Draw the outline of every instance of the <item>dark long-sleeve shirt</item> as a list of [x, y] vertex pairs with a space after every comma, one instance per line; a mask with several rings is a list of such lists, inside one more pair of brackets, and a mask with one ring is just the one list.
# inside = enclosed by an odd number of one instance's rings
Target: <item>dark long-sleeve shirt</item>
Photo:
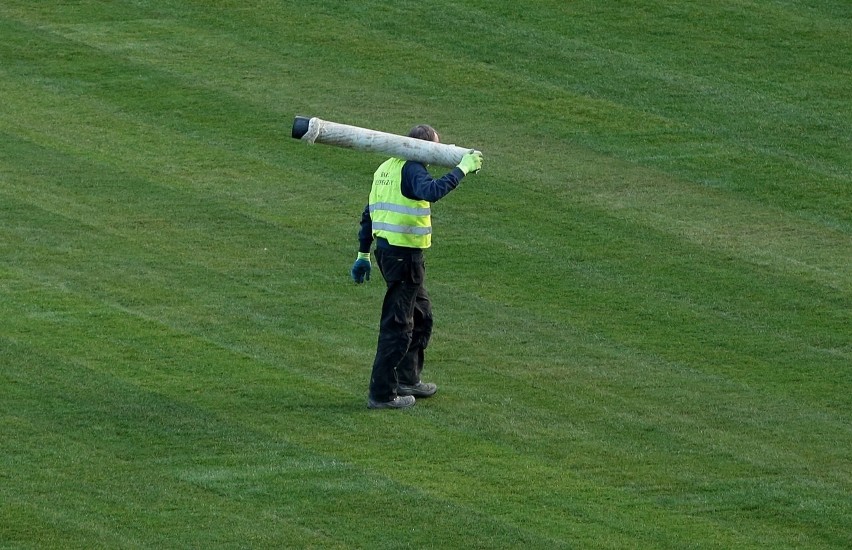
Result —
[[[423, 164], [415, 161], [407, 161], [402, 167], [401, 193], [407, 198], [414, 200], [424, 200], [432, 203], [441, 199], [458, 186], [464, 176], [464, 172], [460, 168], [456, 167], [439, 179], [434, 179]], [[358, 237], [360, 252], [369, 252], [373, 241], [372, 222], [368, 204], [362, 213]]]

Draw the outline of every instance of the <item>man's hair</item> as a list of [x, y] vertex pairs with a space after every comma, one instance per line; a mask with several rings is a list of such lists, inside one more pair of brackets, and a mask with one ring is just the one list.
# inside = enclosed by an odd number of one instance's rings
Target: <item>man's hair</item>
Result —
[[435, 129], [428, 125], [422, 124], [412, 128], [408, 134], [408, 137], [429, 141], [434, 141], [438, 134]]

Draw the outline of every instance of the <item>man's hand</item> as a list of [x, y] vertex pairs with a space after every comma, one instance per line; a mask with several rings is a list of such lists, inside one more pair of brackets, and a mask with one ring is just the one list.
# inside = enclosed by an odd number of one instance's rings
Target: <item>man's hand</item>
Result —
[[351, 269], [351, 275], [354, 281], [359, 284], [363, 283], [365, 280], [370, 281], [371, 265], [370, 254], [368, 253], [359, 252], [356, 260]]
[[481, 168], [483, 159], [482, 154], [476, 151], [471, 151], [463, 156], [458, 166], [466, 175], [471, 172], [476, 172]]

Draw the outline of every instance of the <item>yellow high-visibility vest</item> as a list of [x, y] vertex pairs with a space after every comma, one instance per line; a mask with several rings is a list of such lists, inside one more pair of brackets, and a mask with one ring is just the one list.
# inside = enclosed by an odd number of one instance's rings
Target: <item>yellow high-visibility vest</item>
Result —
[[369, 209], [372, 221], [373, 236], [385, 238], [391, 245], [404, 247], [425, 249], [431, 247], [431, 204], [427, 201], [410, 199], [404, 196], [401, 191], [402, 169], [406, 161], [398, 158], [389, 158], [375, 172], [369, 199]]

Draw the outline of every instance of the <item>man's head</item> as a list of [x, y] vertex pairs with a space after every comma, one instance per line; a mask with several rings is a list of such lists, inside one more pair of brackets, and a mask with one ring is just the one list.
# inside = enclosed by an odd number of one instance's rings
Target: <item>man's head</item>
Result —
[[440, 143], [439, 134], [430, 125], [421, 124], [411, 129], [407, 137]]

